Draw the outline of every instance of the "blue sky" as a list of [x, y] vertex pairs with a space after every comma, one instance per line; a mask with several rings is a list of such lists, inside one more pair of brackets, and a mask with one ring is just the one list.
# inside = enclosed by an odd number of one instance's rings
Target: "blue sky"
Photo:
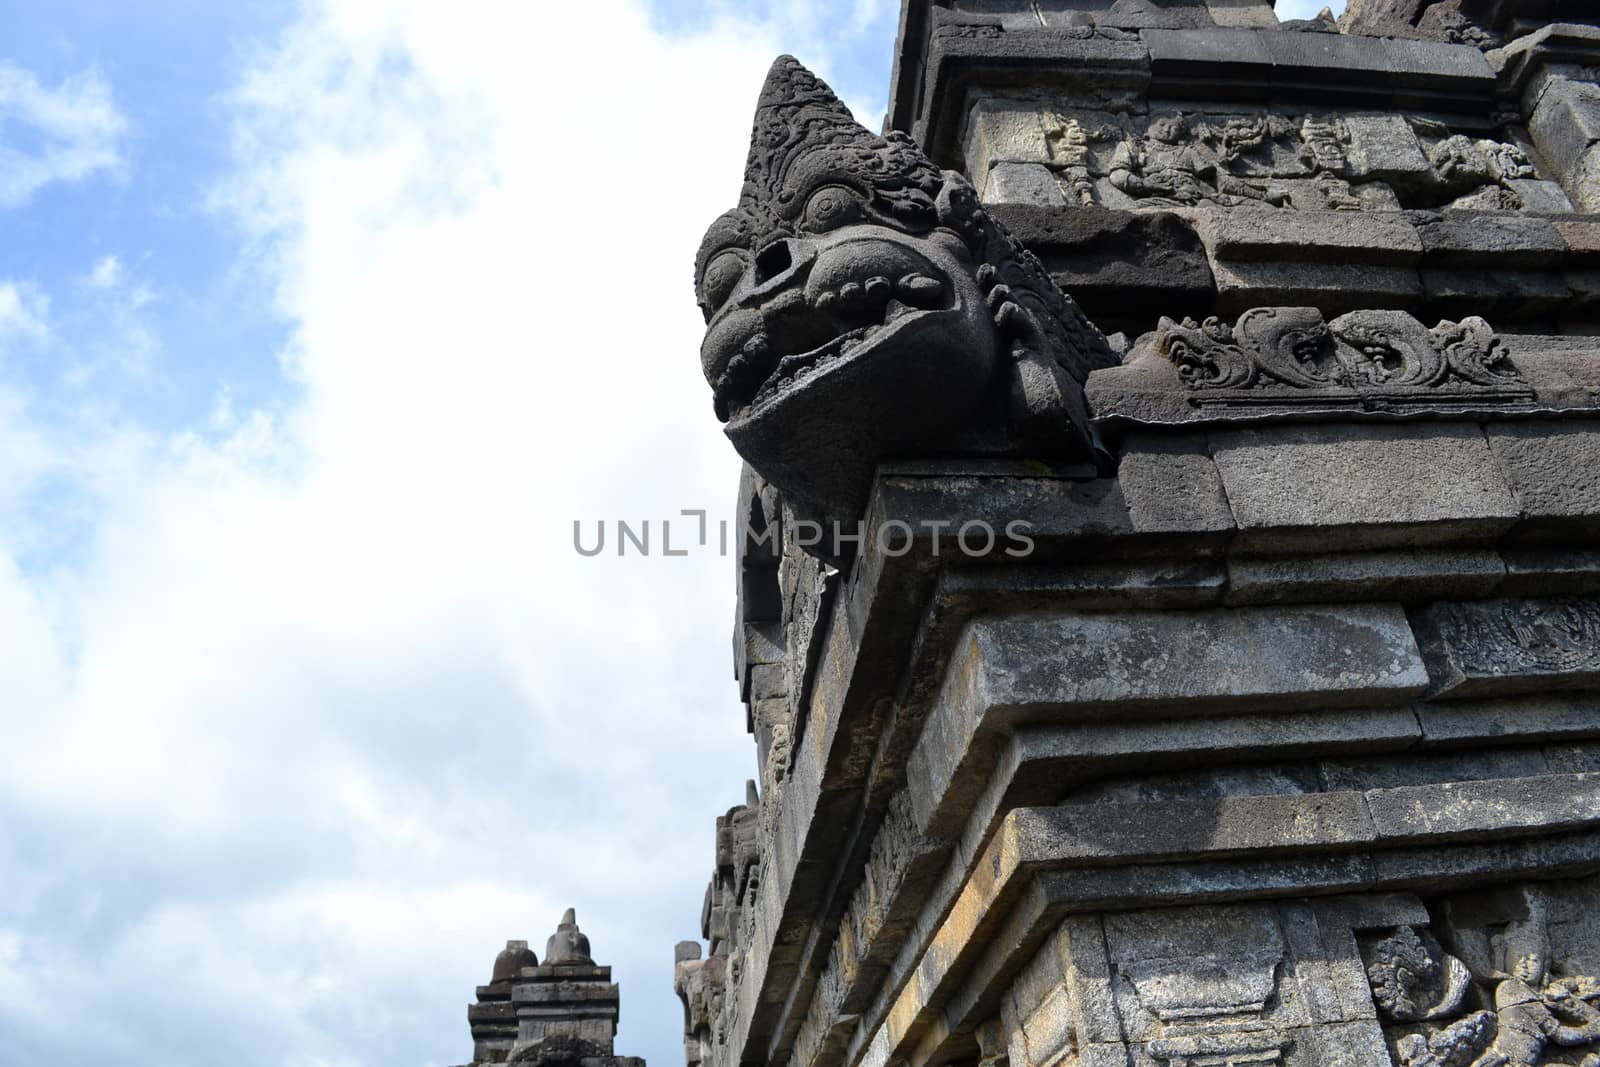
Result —
[[740, 800], [754, 761], [730, 677], [731, 565], [708, 551], [680, 559], [580, 559], [571, 549], [572, 521], [661, 519], [687, 507], [730, 513], [736, 470], [696, 371], [699, 324], [688, 273], [701, 228], [736, 196], [754, 95], [772, 54], [792, 50], [829, 79], [872, 126], [883, 112], [896, 12], [889, 1], [654, 6], [599, 0], [581, 5], [57, 3], [2, 6], [8, 33], [0, 52], [0, 589], [0, 1060], [306, 1066], [463, 1063], [469, 1050], [463, 1006], [506, 937], [541, 942], [570, 904], [624, 987], [620, 1050], [669, 1067], [681, 1057], [679, 1008], [670, 990], [673, 941], [696, 934], [715, 815]]

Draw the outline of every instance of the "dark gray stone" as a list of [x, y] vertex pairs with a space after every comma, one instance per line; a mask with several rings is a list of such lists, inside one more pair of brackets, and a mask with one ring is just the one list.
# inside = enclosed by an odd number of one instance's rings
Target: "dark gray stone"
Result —
[[[1600, 737], [1600, 706], [1591, 695], [1555, 694], [1546, 696], [1480, 701], [1461, 701], [1422, 704], [1418, 709], [1424, 737], [1429, 745], [1475, 746], [1531, 743]], [[1488, 749], [1481, 758], [1492, 761], [1500, 757], [1499, 749]], [[1553, 771], [1565, 771], [1573, 768], [1552, 767]]]
[[1556, 224], [1546, 219], [1513, 215], [1452, 212], [1417, 224], [1426, 263], [1438, 266], [1485, 266], [1500, 270], [1519, 268], [1547, 268], [1567, 250], [1568, 246]]
[[1490, 595], [1500, 587], [1507, 569], [1499, 555], [1488, 549], [1417, 549], [1406, 551], [1338, 553], [1307, 558], [1230, 558], [1226, 602], [1234, 604], [1299, 603], [1325, 601], [1394, 600], [1413, 601], [1441, 596], [1460, 597]]
[[1199, 71], [1213, 77], [1268, 77], [1274, 59], [1268, 45], [1268, 35], [1248, 29], [1217, 28], [1203, 30], [1179, 31], [1152, 29], [1143, 31], [1140, 37], [1148, 49], [1153, 71], [1159, 75], [1178, 76]]
[[1381, 840], [1403, 842], [1433, 837], [1505, 835], [1542, 831], [1571, 832], [1600, 824], [1600, 776], [1579, 774], [1469, 782], [1456, 782], [1369, 792], [1366, 796], [1376, 834]]
[[1507, 547], [1502, 548], [1500, 553], [1506, 564], [1506, 578], [1503, 591], [1509, 595], [1551, 595], [1600, 592], [1600, 549], [1567, 546], [1555, 547]]
[[1151, 532], [1232, 530], [1235, 525], [1216, 468], [1207, 452], [1204, 435], [1194, 434], [1172, 437], [1146, 433], [1130, 435], [1121, 447], [1117, 477], [1135, 529]]
[[1437, 698], [1464, 698], [1582, 688], [1600, 685], [1600, 598], [1565, 597], [1546, 599], [1503, 599], [1459, 602], [1442, 601], [1415, 612], [1414, 623], [1432, 681], [1430, 692]]
[[965, 708], [965, 715], [999, 713], [1010, 719], [1068, 721], [1116, 707], [1129, 712], [1211, 707], [1231, 711], [1296, 706], [1313, 694], [1325, 706], [1404, 700], [1427, 682], [1409, 630], [1397, 608], [1373, 605], [1235, 609], [1223, 611], [1069, 615], [975, 620], [962, 657], [969, 672], [945, 698]]
[[1345, 425], [1213, 432], [1210, 446], [1239, 529], [1238, 547], [1264, 551], [1300, 548], [1349, 550], [1430, 544], [1492, 541], [1513, 524], [1519, 513], [1481, 430], [1471, 425]]
[[1099, 323], [1133, 321], [1140, 329], [1153, 325], [1152, 310], [1158, 306], [1166, 315], [1199, 312], [1210, 307], [1214, 298], [1213, 276], [1203, 244], [1187, 220], [1172, 212], [1135, 212], [1092, 206], [1056, 211], [997, 203], [989, 211], [1040, 258], [1053, 279]]
[[1576, 540], [1600, 534], [1600, 420], [1550, 423], [1495, 423], [1486, 427], [1489, 444], [1522, 513], [1524, 528]]
[[1092, 369], [1115, 362], [1102, 335], [1053, 284], [1041, 266], [983, 211], [964, 177], [940, 170], [904, 135], [875, 136], [857, 124], [827, 86], [788, 56], [773, 65], [758, 104], [742, 200], [709, 228], [696, 259], [697, 295], [708, 325], [701, 351], [703, 368], [730, 439], [755, 471], [784, 494], [787, 506], [801, 516], [851, 525], [860, 516], [877, 462], [891, 456], [992, 449], [1009, 438], [1010, 450], [1087, 457], [1094, 447], [1082, 401], [1082, 381]]
[[1424, 246], [1416, 229], [1404, 216], [1365, 212], [1346, 213], [1276, 212], [1242, 209], [1215, 213], [1200, 230], [1215, 259], [1232, 263], [1265, 261], [1294, 262], [1317, 258], [1375, 265], [1415, 265], [1421, 258]]

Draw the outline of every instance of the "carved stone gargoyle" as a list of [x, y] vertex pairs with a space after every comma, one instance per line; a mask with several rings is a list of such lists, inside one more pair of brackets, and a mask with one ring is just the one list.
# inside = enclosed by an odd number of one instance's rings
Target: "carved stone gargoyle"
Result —
[[1083, 400], [1082, 384], [1091, 370], [1117, 363], [1102, 334], [1052, 282], [1042, 266], [982, 209], [970, 184], [956, 172], [941, 171], [903, 133], [873, 134], [855, 122], [831, 90], [791, 56], [776, 60], [761, 91], [740, 202], [710, 226], [696, 258], [696, 290], [708, 326], [700, 354], [717, 413], [738, 453], [806, 517], [848, 522], [858, 517], [879, 461], [920, 456], [1021, 454], [1088, 460], [1098, 452]]

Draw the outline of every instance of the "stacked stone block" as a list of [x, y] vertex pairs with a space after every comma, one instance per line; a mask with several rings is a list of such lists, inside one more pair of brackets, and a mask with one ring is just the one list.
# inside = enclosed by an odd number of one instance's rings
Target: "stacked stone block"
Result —
[[[1352, 2], [1344, 18], [1280, 23], [1265, 0], [953, 0], [904, 4], [888, 120], [936, 164], [966, 173], [977, 209], [960, 210], [963, 184], [839, 127], [819, 94], [796, 108], [823, 147], [846, 143], [881, 163], [848, 239], [901, 250], [967, 233], [1014, 405], [886, 447], [858, 506], [826, 505], [864, 522], [853, 550], [828, 553], [793, 534], [817, 509], [784, 442], [757, 438], [742, 426], [855, 380], [864, 396], [893, 397], [872, 375], [915, 375], [886, 338], [755, 398], [729, 425], [747, 460], [738, 511], [782, 532], [745, 553], [735, 640], [762, 786], [720, 824], [702, 936], [677, 950], [691, 1064], [842, 1067], [1235, 1065], [1457, 1067], [1600, 1063], [1600, 478], [1600, 326], [1592, 123], [1599, 16], [1585, 3], [1409, 0]], [[763, 360], [806, 367], [821, 327], [786, 338], [808, 270], [838, 272], [844, 239], [774, 197], [741, 205], [746, 246], [708, 238], [699, 273], [710, 326], [703, 367], [716, 390]], [[1042, 333], [1010, 328], [1049, 309], [997, 239], [969, 240], [977, 225], [1003, 224], [1102, 331], [1110, 358], [1090, 357], [1080, 404], [1040, 402], [1028, 369]], [[758, 136], [752, 163], [845, 185], [863, 180], [846, 156], [773, 160], [770, 145]], [[863, 441], [857, 407], [809, 408], [804, 442]], [[1092, 452], [1019, 430], [1033, 403], [1092, 430]], [[765, 331], [730, 374], [718, 333], [756, 316]], [[1028, 551], [961, 541], [956, 532], [1021, 520]], [[707, 266], [726, 251], [747, 273], [708, 298]], [[758, 182], [805, 204], [813, 191], [761, 169]], [[887, 399], [866, 414], [895, 425], [909, 416]], [[784, 105], [780, 78], [763, 94], [763, 115]], [[781, 272], [755, 252], [784, 246]], [[910, 531], [891, 552], [877, 531]]]

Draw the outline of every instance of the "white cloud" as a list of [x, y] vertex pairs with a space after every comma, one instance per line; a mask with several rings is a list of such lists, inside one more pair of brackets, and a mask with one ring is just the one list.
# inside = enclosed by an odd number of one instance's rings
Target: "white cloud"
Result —
[[123, 267], [117, 256], [108, 254], [95, 261], [85, 279], [88, 285], [95, 288], [105, 289], [115, 287], [123, 276]]
[[[0, 207], [15, 207], [28, 201], [38, 190], [51, 183], [77, 181], [100, 171], [114, 171], [122, 165], [122, 140], [128, 126], [113, 99], [108, 81], [93, 68], [68, 78], [55, 88], [44, 87], [33, 73], [13, 63], [0, 60]], [[21, 143], [6, 127], [13, 125], [27, 129]]]
[[21, 337], [37, 340], [49, 335], [47, 323], [49, 300], [36, 286], [11, 280], [0, 281], [0, 344]]
[[[223, 396], [206, 428], [162, 438], [124, 425], [60, 433], [19, 407], [16, 420], [75, 482], [88, 532], [78, 564], [26, 567], [24, 534], [0, 528], [0, 825], [1, 930], [0, 1027], [18, 1058], [115, 1056], [128, 1062], [278, 1064], [460, 1063], [469, 1048], [462, 1006], [507, 936], [541, 941], [570, 903], [624, 986], [622, 1051], [675, 1063], [682, 1017], [669, 988], [673, 940], [695, 935], [715, 813], [738, 801], [754, 760], [729, 676], [732, 564], [721, 558], [580, 559], [570, 545], [572, 519], [661, 519], [691, 507], [730, 515], [736, 468], [699, 377], [690, 263], [703, 226], [736, 198], [754, 98], [768, 61], [786, 43], [773, 24], [728, 17], [685, 38], [660, 36], [637, 4], [606, 0], [582, 5], [319, 5], [256, 57], [237, 95], [239, 173], [216, 195], [247, 227], [294, 333], [284, 359], [301, 399], [280, 415], [239, 409]], [[101, 260], [87, 275], [130, 286], [118, 260]]]

